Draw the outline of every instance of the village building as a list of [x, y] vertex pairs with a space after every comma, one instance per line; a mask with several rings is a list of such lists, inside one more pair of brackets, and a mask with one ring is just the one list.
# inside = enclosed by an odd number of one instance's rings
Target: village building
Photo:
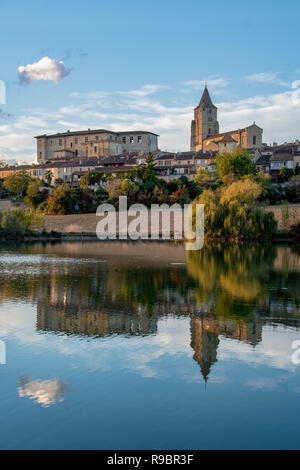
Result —
[[37, 142], [37, 159], [38, 163], [46, 163], [47, 161], [73, 159], [77, 157], [94, 158], [117, 155], [123, 153], [136, 151], [141, 154], [147, 152], [152, 152], [158, 150], [158, 135], [147, 131], [135, 131], [115, 132], [103, 129], [95, 130], [88, 129], [84, 131], [79, 131], [59, 133], [51, 135], [44, 135], [36, 136]]
[[[256, 125], [255, 122], [250, 126], [235, 130], [222, 133], [219, 132], [219, 124], [217, 116], [217, 107], [213, 104], [207, 88], [206, 86], [199, 104], [194, 110], [194, 118], [191, 124], [191, 151], [230, 151], [237, 146], [247, 149], [259, 148], [262, 144], [263, 129]], [[229, 142], [228, 137], [232, 137]]]

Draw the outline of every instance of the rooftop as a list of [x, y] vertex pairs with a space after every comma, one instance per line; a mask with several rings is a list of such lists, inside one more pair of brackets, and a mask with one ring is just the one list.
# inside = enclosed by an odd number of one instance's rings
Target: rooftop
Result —
[[205, 86], [205, 88], [201, 98], [200, 102], [198, 106], [199, 107], [203, 105], [209, 108], [216, 108], [215, 104], [214, 106], [213, 104], [208, 91], [207, 86]]
[[46, 138], [53, 137], [59, 137], [74, 136], [90, 134], [108, 133], [117, 135], [132, 134], [151, 134], [157, 136], [159, 135], [149, 131], [136, 130], [138, 131], [132, 131], [116, 132], [111, 130], [101, 129], [86, 129], [88, 130], [74, 131], [69, 131], [69, 130], [65, 132], [48, 135], [46, 134], [35, 136], [35, 138], [48, 137]]

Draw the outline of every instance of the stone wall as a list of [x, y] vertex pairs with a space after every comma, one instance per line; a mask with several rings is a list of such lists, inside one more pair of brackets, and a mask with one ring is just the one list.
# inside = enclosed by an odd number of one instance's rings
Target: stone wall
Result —
[[9, 210], [20, 209], [24, 209], [22, 210], [28, 209], [28, 206], [24, 203], [21, 202], [19, 203], [14, 202], [10, 200], [0, 200], [0, 212]]
[[278, 223], [278, 230], [290, 230], [291, 225], [295, 224], [299, 222], [300, 224], [300, 204], [294, 205], [290, 204], [288, 205], [269, 206], [264, 209], [268, 212], [273, 212]]

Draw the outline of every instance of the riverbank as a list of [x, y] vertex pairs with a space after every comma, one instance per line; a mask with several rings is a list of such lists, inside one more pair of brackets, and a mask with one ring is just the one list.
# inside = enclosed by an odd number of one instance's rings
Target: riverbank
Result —
[[[47, 215], [44, 217], [45, 221], [45, 230], [48, 232], [54, 231], [55, 232], [59, 232], [63, 234], [75, 234], [79, 235], [84, 234], [95, 234], [97, 225], [100, 219], [96, 214], [71, 214], [69, 215]], [[267, 206], [263, 209], [268, 212], [273, 212], [277, 221], [279, 231], [289, 230], [292, 225], [300, 221], [300, 204], [288, 204], [290, 205]], [[173, 233], [174, 228], [172, 220], [170, 229]], [[129, 222], [136, 217], [128, 217]]]

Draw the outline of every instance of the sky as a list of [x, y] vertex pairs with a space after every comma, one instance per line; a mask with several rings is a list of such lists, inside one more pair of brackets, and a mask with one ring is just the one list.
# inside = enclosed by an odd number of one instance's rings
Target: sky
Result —
[[300, 79], [299, 34], [300, 0], [272, 0], [244, 2], [233, 0], [215, 0], [211, 2], [200, 0], [138, 0], [85, 0], [44, 1], [40, 0], [0, 0], [0, 160], [24, 162], [33, 162], [36, 158], [36, 135], [81, 129], [148, 130], [158, 134], [160, 150], [179, 151], [189, 150], [190, 126], [194, 108], [199, 102], [206, 82], [213, 101], [218, 107], [218, 117], [221, 132], [247, 126], [255, 122], [264, 129], [263, 141], [268, 143], [300, 140]]

